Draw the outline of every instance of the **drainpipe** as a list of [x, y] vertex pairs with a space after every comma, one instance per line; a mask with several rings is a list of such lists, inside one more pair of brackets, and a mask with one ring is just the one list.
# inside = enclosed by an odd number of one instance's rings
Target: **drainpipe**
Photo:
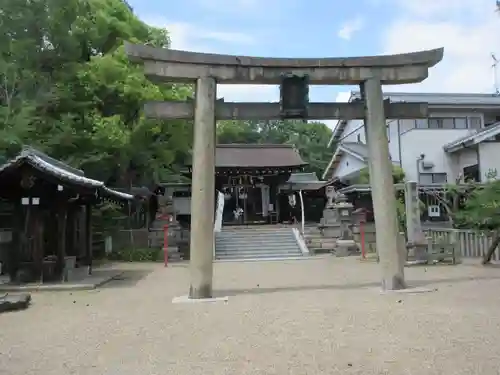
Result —
[[399, 118], [397, 121], [397, 127], [398, 141], [398, 145], [399, 163], [400, 167], [402, 167], [402, 156], [401, 137], [401, 126]]
[[422, 154], [416, 159], [416, 163], [417, 179], [417, 184], [420, 184], [420, 166], [422, 161], [424, 160], [425, 156], [426, 155]]

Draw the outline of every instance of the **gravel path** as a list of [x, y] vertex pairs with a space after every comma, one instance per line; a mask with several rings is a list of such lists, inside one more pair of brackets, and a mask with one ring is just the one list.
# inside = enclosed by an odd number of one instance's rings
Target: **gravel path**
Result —
[[123, 280], [115, 281], [97, 291], [77, 292], [45, 292], [33, 294], [34, 304], [26, 311], [0, 315], [0, 374], [50, 375], [140, 375], [167, 374], [184, 375], [303, 374], [469, 374], [498, 374], [500, 367], [500, 299], [498, 292], [500, 269], [466, 265], [406, 269], [406, 277], [410, 283], [439, 289], [434, 293], [381, 295], [378, 286], [378, 266], [374, 263], [362, 263], [353, 258], [342, 259], [328, 258], [283, 262], [216, 263], [215, 268], [215, 286], [220, 294], [230, 296], [229, 303], [171, 304], [172, 297], [185, 294], [188, 287], [188, 269], [182, 265], [165, 269], [160, 265], [129, 264]]

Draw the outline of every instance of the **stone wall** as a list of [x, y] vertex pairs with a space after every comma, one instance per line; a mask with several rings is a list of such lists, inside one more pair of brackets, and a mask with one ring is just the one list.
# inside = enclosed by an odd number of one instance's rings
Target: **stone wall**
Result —
[[364, 223], [362, 224], [358, 222], [354, 224], [352, 228], [355, 241], [359, 244], [361, 249], [361, 226], [363, 226], [365, 246], [365, 251], [368, 253], [372, 252], [375, 253], [376, 251], [375, 223]]

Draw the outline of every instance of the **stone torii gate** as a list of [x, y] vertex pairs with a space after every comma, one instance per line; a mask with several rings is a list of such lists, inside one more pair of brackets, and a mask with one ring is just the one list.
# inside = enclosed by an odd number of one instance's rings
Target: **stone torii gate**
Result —
[[[216, 119], [263, 119], [290, 118], [329, 119], [364, 119], [369, 153], [369, 165], [376, 229], [376, 240], [382, 273], [382, 290], [395, 290], [405, 288], [403, 255], [398, 248], [398, 229], [396, 213], [396, 203], [386, 129], [386, 118], [427, 118], [427, 105], [423, 103], [389, 103], [383, 99], [382, 85], [404, 84], [421, 82], [427, 78], [429, 68], [437, 64], [443, 58], [443, 49], [438, 49], [398, 55], [340, 58], [268, 58], [211, 54], [157, 48], [141, 45], [126, 44], [126, 51], [132, 61], [143, 63], [146, 76], [155, 82], [184, 82], [196, 84], [195, 101], [179, 102], [146, 103], [145, 110], [147, 116], [170, 119], [194, 119], [193, 176], [192, 180], [190, 284], [189, 299], [212, 298], [214, 223]], [[326, 85], [360, 85], [363, 98], [359, 103], [307, 103], [305, 111], [297, 116], [283, 114], [283, 103], [227, 103], [216, 98], [217, 83], [228, 84], [267, 84], [284, 86], [284, 81], [292, 76], [306, 78], [307, 84]]]

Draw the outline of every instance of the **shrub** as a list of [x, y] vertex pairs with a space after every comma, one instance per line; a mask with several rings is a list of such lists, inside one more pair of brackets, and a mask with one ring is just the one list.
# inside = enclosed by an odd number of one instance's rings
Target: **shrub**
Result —
[[163, 253], [162, 249], [156, 248], [126, 248], [115, 251], [108, 255], [109, 260], [132, 262], [155, 262], [163, 260]]

